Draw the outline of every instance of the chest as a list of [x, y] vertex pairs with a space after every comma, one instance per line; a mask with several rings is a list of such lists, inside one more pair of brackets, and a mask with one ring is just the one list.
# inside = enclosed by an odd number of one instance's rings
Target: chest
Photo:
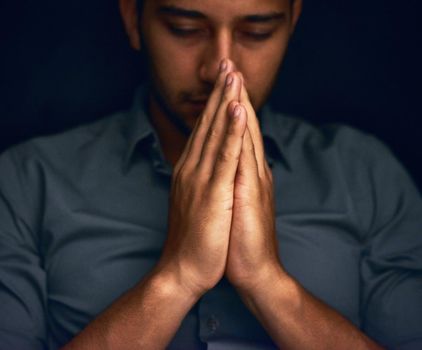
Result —
[[[79, 191], [84, 197], [76, 199], [73, 195], [52, 196], [50, 204], [54, 209], [47, 207], [44, 231], [45, 268], [48, 276], [48, 307], [51, 327], [58, 337], [66, 338], [78, 332], [113, 301], [143, 278], [157, 263], [166, 238], [169, 186], [167, 182], [121, 182], [112, 187], [99, 185]], [[307, 194], [307, 200], [298, 200], [299, 193], [287, 189], [286, 185], [281, 182], [276, 184], [275, 190], [277, 206], [276, 227], [280, 259], [285, 269], [310, 292], [336, 309], [355, 323], [359, 324], [359, 279], [360, 247], [350, 215], [347, 201], [339, 201], [334, 204], [327, 198], [322, 203], [317, 192]], [[238, 324], [225, 329], [226, 335], [245, 334], [256, 334], [255, 338], [268, 339], [264, 331], [246, 308], [229, 283], [223, 282], [204, 296], [186, 317], [186, 327], [198, 329], [205, 335], [212, 320], [217, 319], [216, 323]], [[186, 332], [181, 325], [180, 334]]]

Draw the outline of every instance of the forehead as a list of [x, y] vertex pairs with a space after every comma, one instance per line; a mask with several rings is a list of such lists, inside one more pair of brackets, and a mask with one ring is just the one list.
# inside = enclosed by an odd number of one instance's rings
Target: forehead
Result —
[[234, 19], [247, 16], [280, 12], [287, 11], [289, 8], [290, 0], [150, 0], [147, 2], [155, 11], [163, 8], [173, 8], [187, 10], [201, 13], [207, 18], [220, 21], [230, 21]]

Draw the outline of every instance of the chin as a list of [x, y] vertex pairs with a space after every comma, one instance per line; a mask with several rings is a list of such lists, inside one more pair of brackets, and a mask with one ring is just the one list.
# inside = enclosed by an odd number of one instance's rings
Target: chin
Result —
[[184, 108], [182, 113], [179, 114], [180, 118], [184, 120], [186, 124], [190, 126], [193, 130], [193, 128], [196, 122], [201, 115], [203, 111], [205, 108], [205, 106], [201, 107], [194, 107], [188, 106], [188, 108]]

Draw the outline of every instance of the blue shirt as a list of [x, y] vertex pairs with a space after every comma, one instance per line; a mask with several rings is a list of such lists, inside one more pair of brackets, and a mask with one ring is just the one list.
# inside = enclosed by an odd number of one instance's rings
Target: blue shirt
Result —
[[[145, 103], [146, 89], [141, 89], [136, 98], [133, 109], [57, 135], [33, 139], [10, 149], [0, 156], [0, 349], [54, 349], [66, 343], [124, 292], [139, 282], [158, 261], [166, 236], [171, 167], [164, 159], [157, 135], [149, 120]], [[273, 171], [276, 206], [276, 223], [280, 258], [285, 269], [311, 293], [338, 311], [380, 344], [392, 347], [407, 344], [409, 348], [422, 348], [422, 199], [410, 178], [388, 149], [373, 137], [345, 126], [331, 125], [316, 127], [300, 120], [277, 113], [267, 106], [260, 112], [260, 122], [265, 141], [266, 157]], [[232, 286], [223, 278], [218, 285], [203, 296], [185, 317], [169, 348], [247, 349], [276, 347], [265, 330], [246, 307]]]

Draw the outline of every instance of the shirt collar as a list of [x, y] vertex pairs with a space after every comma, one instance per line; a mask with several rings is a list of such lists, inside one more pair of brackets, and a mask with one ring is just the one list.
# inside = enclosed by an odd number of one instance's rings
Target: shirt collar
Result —
[[129, 113], [128, 120], [125, 126], [125, 133], [127, 141], [127, 148], [124, 157], [124, 166], [127, 170], [136, 150], [140, 143], [149, 142], [154, 138], [155, 132], [147, 114], [148, 108], [147, 109], [148, 88], [148, 84], [143, 84], [136, 90], [132, 108]]
[[[141, 143], [153, 142], [154, 138], [158, 143], [158, 137], [152, 125], [148, 116], [147, 100], [149, 88], [148, 84], [142, 84], [136, 91], [132, 108], [129, 114], [129, 119], [126, 126], [127, 148], [124, 158], [124, 166], [127, 170], [133, 157], [136, 149]], [[288, 163], [285, 152], [285, 148], [283, 142], [287, 136], [288, 128], [283, 127], [283, 115], [279, 113], [274, 112], [270, 105], [266, 103], [259, 113], [259, 119], [265, 147], [266, 159], [271, 166], [275, 160], [281, 161], [288, 167]]]
[[286, 153], [286, 146], [285, 141], [287, 138], [289, 129], [285, 122], [285, 117], [280, 113], [274, 111], [270, 104], [265, 104], [259, 113], [259, 118], [260, 126], [263, 137], [267, 161], [271, 165], [276, 160], [281, 161], [288, 169], [289, 167], [288, 159]]

